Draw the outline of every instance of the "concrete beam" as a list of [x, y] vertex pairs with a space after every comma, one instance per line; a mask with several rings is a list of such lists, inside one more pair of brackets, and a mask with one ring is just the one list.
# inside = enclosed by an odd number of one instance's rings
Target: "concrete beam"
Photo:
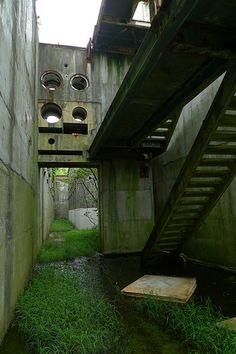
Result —
[[85, 154], [83, 155], [39, 155], [38, 158], [38, 165], [41, 167], [82, 167], [97, 166], [99, 162], [95, 161], [92, 161], [88, 160]]
[[57, 134], [43, 133], [39, 133], [38, 146], [39, 154], [46, 154], [44, 153], [50, 154], [54, 153], [56, 154], [65, 152], [73, 154], [73, 153], [78, 154], [78, 152], [83, 152], [87, 151], [91, 143], [91, 138], [85, 135]]

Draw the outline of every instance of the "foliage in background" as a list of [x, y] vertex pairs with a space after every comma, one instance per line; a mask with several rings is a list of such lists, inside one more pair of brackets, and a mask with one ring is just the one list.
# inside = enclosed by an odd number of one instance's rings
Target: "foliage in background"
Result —
[[70, 205], [71, 209], [87, 208], [87, 212], [83, 215], [86, 216], [94, 227], [98, 224], [94, 220], [93, 212], [91, 212], [90, 208], [98, 208], [98, 181], [97, 168], [74, 168], [69, 170], [68, 178], [69, 190], [69, 197]]
[[66, 267], [59, 269], [52, 266], [45, 266], [39, 269], [27, 289], [19, 300], [16, 312], [18, 326], [27, 338], [38, 354], [45, 354], [108, 353], [115, 353], [114, 347], [119, 340], [121, 332], [121, 328], [118, 315], [114, 308], [101, 294], [96, 288], [94, 289], [83, 288], [80, 283], [80, 273]]
[[68, 175], [68, 170], [70, 169], [66, 168], [52, 168], [53, 174], [55, 176], [61, 176]]
[[98, 182], [97, 169], [95, 168], [73, 168], [69, 174], [68, 182], [70, 186], [69, 187], [70, 191], [78, 185], [82, 186], [85, 191], [87, 194], [87, 207], [89, 207], [89, 199], [92, 198], [96, 205], [97, 207], [98, 199]]
[[41, 249], [38, 255], [38, 263], [45, 263], [57, 261], [68, 261], [80, 256], [93, 256], [98, 250], [98, 230], [94, 229], [90, 230], [81, 230], [73, 229], [73, 227], [68, 221], [63, 219], [59, 219], [54, 221], [50, 230], [55, 232], [45, 243]]
[[223, 321], [223, 316], [215, 310], [209, 301], [201, 305], [197, 304], [192, 301], [184, 305], [161, 301], [153, 298], [147, 298], [134, 303], [135, 309], [153, 319], [164, 329], [168, 331], [184, 343], [192, 352], [188, 354], [229, 354], [236, 353], [236, 334], [228, 328], [219, 326], [218, 322]]

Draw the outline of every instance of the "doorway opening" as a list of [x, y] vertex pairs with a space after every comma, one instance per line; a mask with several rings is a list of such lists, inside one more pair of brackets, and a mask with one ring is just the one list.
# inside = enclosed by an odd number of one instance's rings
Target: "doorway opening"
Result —
[[78, 230], [100, 230], [99, 223], [99, 187], [98, 168], [93, 166], [87, 167], [63, 167], [41, 168], [40, 171], [40, 221], [42, 242], [47, 239], [52, 229], [51, 228], [53, 221], [67, 221], [74, 228]]

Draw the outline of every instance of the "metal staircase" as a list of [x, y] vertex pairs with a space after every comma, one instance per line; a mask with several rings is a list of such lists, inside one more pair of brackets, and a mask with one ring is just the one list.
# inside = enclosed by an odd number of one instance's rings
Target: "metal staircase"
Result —
[[147, 259], [157, 252], [162, 251], [177, 252], [185, 241], [188, 238], [198, 229], [231, 182], [236, 173], [236, 70], [234, 65], [231, 65], [225, 76], [209, 111], [204, 121], [190, 152], [171, 192], [163, 211], [155, 225], [143, 252], [143, 260]]

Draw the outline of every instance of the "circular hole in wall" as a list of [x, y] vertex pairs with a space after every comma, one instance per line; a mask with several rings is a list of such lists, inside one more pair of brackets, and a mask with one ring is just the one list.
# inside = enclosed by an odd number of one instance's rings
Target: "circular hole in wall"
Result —
[[65, 62], [64, 67], [67, 68], [68, 66], [67, 62], [66, 64]]
[[72, 115], [76, 121], [81, 122], [83, 122], [87, 117], [87, 113], [86, 109], [85, 109], [82, 107], [75, 107], [73, 111], [72, 110]]
[[78, 91], [80, 91], [86, 89], [89, 85], [88, 79], [83, 75], [79, 74], [75, 74], [77, 75], [72, 76], [70, 82], [72, 88]]
[[54, 91], [59, 87], [61, 86], [62, 82], [62, 78], [60, 74], [58, 72], [54, 71], [46, 71], [48, 72], [44, 72], [41, 76], [41, 83], [44, 88], [50, 90], [50, 91]]
[[49, 123], [57, 123], [60, 119], [62, 116], [62, 110], [60, 106], [54, 103], [47, 103], [41, 107], [41, 114], [42, 118], [46, 120]]
[[55, 144], [55, 139], [53, 138], [49, 138], [48, 141], [49, 144], [51, 145]]

